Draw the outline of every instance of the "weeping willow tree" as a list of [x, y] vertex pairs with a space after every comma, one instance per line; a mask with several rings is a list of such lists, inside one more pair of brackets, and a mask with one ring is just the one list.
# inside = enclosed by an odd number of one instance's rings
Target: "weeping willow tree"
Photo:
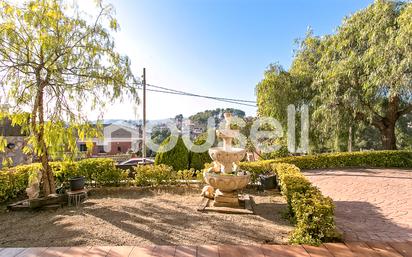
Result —
[[[49, 163], [50, 159], [63, 153], [77, 151], [76, 139], [89, 141], [98, 134], [97, 129], [87, 121], [87, 113], [91, 111], [102, 112], [107, 105], [124, 97], [137, 98], [137, 93], [131, 85], [135, 82], [128, 57], [120, 55], [116, 50], [111, 31], [117, 31], [119, 27], [114, 15], [113, 6], [97, 2], [95, 15], [83, 13], [77, 6], [60, 0], [38, 0], [17, 4], [0, 1], [0, 86], [2, 90], [1, 101], [7, 101], [9, 108], [1, 110], [0, 118], [9, 118], [14, 125], [19, 125], [28, 135], [28, 146], [23, 150], [38, 156], [42, 164], [42, 194], [47, 195], [55, 192], [55, 182]], [[4, 137], [1, 145], [4, 150]]]
[[[270, 66], [261, 82], [256, 86], [258, 110], [259, 115], [273, 116], [283, 122], [286, 114], [286, 105], [291, 104], [299, 105], [303, 102], [309, 104], [311, 116], [311, 142], [317, 150], [323, 151], [331, 149], [339, 151], [345, 148], [345, 144], [351, 145], [351, 138], [358, 134], [364, 127], [371, 128], [379, 133], [381, 149], [392, 150], [398, 148], [396, 131], [403, 122], [402, 136], [407, 132], [406, 120], [409, 120], [412, 108], [412, 3], [399, 1], [377, 0], [372, 4], [345, 19], [334, 34], [317, 37], [310, 33], [301, 41], [290, 69], [286, 71], [276, 66]], [[408, 142], [408, 137], [403, 137], [401, 141]], [[375, 140], [375, 136], [368, 139]]]

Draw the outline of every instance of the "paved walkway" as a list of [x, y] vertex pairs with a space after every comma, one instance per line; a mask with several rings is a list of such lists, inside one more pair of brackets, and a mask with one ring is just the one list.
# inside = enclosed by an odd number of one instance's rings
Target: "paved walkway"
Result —
[[372, 243], [336, 243], [328, 243], [319, 247], [307, 246], [273, 245], [239, 246], [232, 246], [228, 245], [218, 246], [165, 246], [141, 247], [124, 246], [90, 247], [61, 247], [39, 248], [0, 248], [0, 257], [38, 257], [73, 256], [78, 257], [82, 256], [131, 257], [153, 257], [157, 256], [162, 257], [293, 257], [297, 256], [306, 257], [341, 257], [368, 256], [377, 257], [382, 256], [399, 257], [403, 256], [407, 257], [412, 256], [412, 242]]
[[323, 194], [331, 197], [335, 202], [336, 207], [335, 214], [337, 226], [344, 234], [345, 241], [379, 241], [383, 242], [394, 241], [405, 241], [412, 240], [412, 170], [380, 169], [347, 169], [345, 170], [322, 170], [304, 171], [304, 173], [314, 184], [320, 188]]

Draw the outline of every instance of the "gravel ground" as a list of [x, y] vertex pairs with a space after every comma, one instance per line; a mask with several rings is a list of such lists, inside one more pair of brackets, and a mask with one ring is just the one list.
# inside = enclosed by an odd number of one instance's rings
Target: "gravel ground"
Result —
[[281, 217], [281, 213], [286, 210], [285, 199], [277, 192], [263, 193], [252, 190], [248, 193], [254, 196], [256, 215], [223, 214], [219, 213], [203, 213], [196, 211], [201, 199], [199, 195], [200, 189], [178, 188], [174, 187], [159, 189], [117, 188], [96, 190], [92, 191], [87, 201], [80, 207], [67, 207], [52, 211], [24, 212], [0, 212], [0, 247], [75, 246], [114, 245], [131, 245], [140, 246], [156, 244], [165, 245], [241, 244], [279, 244], [286, 243], [288, 234], [294, 228], [289, 222]]

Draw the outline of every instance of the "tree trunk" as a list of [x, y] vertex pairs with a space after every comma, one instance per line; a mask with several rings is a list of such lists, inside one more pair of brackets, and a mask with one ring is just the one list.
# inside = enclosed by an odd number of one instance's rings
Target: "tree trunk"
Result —
[[43, 89], [40, 95], [38, 108], [39, 116], [39, 123], [38, 142], [41, 149], [41, 159], [43, 171], [42, 169], [42, 175], [44, 195], [47, 196], [56, 192], [54, 177], [52, 173], [51, 168], [49, 164], [49, 156], [47, 146], [45, 142], [44, 135], [44, 119], [43, 100], [43, 96], [44, 94]]
[[[43, 99], [44, 95], [44, 90], [45, 82], [41, 80], [38, 84], [38, 87], [32, 119], [32, 130], [36, 136], [38, 147], [40, 151], [40, 157], [42, 165], [42, 175], [41, 192], [45, 197], [56, 192], [55, 183], [51, 168], [49, 164], [49, 156], [47, 147], [44, 136], [44, 103]], [[37, 113], [38, 115], [38, 124], [37, 121]]]
[[382, 144], [384, 150], [395, 150], [397, 149], [396, 144], [395, 128], [395, 124], [390, 124], [390, 126], [386, 126], [385, 128], [380, 131]]
[[398, 109], [399, 105], [399, 97], [396, 95], [389, 97], [389, 102], [387, 111], [386, 116], [382, 121], [383, 125], [381, 129], [381, 135], [382, 145], [384, 150], [396, 150], [396, 142], [395, 129], [396, 123], [399, 117]]

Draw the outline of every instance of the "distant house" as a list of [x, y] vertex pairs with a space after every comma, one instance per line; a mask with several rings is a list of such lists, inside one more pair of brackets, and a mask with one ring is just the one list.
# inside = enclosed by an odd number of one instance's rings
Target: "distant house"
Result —
[[21, 126], [12, 126], [10, 119], [4, 119], [0, 121], [0, 135], [6, 139], [7, 144], [4, 152], [0, 152], [0, 169], [2, 166], [3, 160], [10, 159], [11, 161], [10, 165], [15, 166], [21, 164], [26, 164], [31, 163], [32, 159], [31, 157], [23, 153], [23, 149], [26, 144], [26, 136], [21, 130]]
[[[112, 155], [126, 153], [130, 151], [136, 152], [142, 148], [142, 132], [140, 126], [133, 127], [125, 125], [111, 124], [105, 124], [103, 127], [103, 138], [96, 138], [92, 139], [93, 145], [93, 149], [90, 151], [92, 155], [96, 156], [99, 155]], [[84, 141], [78, 140], [77, 144], [80, 151], [83, 152], [88, 152], [87, 143]]]
[[203, 133], [204, 133], [205, 130], [201, 127], [194, 123], [189, 119], [186, 119], [183, 124], [183, 126], [187, 128], [189, 130], [191, 138], [196, 138]]

